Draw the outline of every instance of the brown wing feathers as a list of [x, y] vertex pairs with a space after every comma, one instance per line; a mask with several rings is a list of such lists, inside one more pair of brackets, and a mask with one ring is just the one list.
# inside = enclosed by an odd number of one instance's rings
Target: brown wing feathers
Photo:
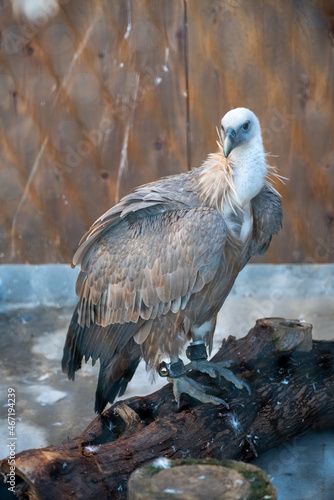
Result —
[[252, 201], [252, 206], [254, 218], [254, 237], [251, 246], [251, 251], [252, 255], [260, 254], [261, 255], [266, 252], [270, 244], [273, 235], [278, 233], [282, 226], [283, 213], [281, 200], [278, 194], [268, 186], [265, 186], [260, 192]]
[[90, 257], [90, 250], [98, 239], [107, 231], [116, 226], [122, 219], [126, 215], [135, 214], [139, 217], [144, 218], [155, 213], [160, 213], [165, 209], [176, 209], [199, 206], [200, 204], [192, 185], [193, 181], [189, 173], [168, 177], [139, 187], [127, 195], [116, 205], [110, 209], [97, 220], [83, 237], [80, 242], [79, 247], [74, 255], [72, 267], [74, 267], [78, 264], [83, 264], [83, 259], [86, 260]]
[[[93, 321], [103, 326], [112, 323], [137, 322], [140, 317], [146, 320], [165, 314], [170, 310], [177, 312], [182, 302], [184, 307], [188, 295], [199, 291], [213, 276], [217, 267], [220, 251], [224, 244], [224, 226], [220, 225], [219, 241], [208, 241], [208, 236], [197, 242], [193, 232], [194, 219], [200, 218], [203, 209], [192, 209], [187, 211], [167, 212], [137, 222], [131, 226], [125, 222], [106, 235], [99, 245], [95, 254], [93, 253], [85, 271], [87, 275], [83, 281], [80, 293], [79, 322], [88, 326]], [[219, 219], [212, 209], [206, 209], [206, 219]], [[169, 231], [169, 227], [173, 227], [174, 231]]]
[[[173, 338], [172, 330], [182, 330], [182, 325], [176, 325], [177, 312], [184, 310], [191, 295], [200, 291], [216, 272], [227, 232], [223, 219], [213, 209], [197, 207], [192, 209], [171, 210], [133, 220], [126, 217], [108, 230], [89, 248], [89, 259], [83, 253], [82, 260], [85, 264], [78, 278], [77, 289], [80, 299], [70, 325], [65, 346], [62, 367], [72, 379], [75, 371], [81, 367], [82, 357], [92, 358], [93, 364], [99, 357], [101, 365], [96, 400], [96, 411], [101, 411], [106, 403], [122, 393], [133, 374], [142, 355], [152, 367], [164, 346], [169, 346], [167, 352], [177, 352], [179, 345], [172, 346]], [[214, 236], [209, 237], [210, 231], [194, 231], [201, 224], [214, 227]]]

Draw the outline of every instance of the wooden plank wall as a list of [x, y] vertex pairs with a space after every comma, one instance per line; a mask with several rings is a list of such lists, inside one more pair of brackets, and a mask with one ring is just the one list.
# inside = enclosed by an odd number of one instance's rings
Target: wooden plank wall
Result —
[[225, 112], [236, 106], [249, 106], [258, 116], [262, 124], [266, 150], [274, 156], [268, 158], [290, 182], [280, 188], [285, 210], [284, 229], [261, 262], [334, 262], [334, 256], [334, 97], [334, 2], [327, 0], [281, 1], [267, 0], [59, 0], [59, 8], [44, 6], [38, 18], [31, 20], [12, 8], [17, 2], [1, 1], [0, 21], [1, 37], [0, 70], [0, 263], [27, 263], [69, 262], [80, 238], [94, 220], [135, 186], [200, 164], [209, 152], [215, 150], [216, 128]]

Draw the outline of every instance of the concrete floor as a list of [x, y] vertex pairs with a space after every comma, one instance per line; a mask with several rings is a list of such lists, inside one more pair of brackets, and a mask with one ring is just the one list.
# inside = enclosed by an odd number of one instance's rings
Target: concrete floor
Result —
[[[77, 375], [75, 382], [70, 382], [60, 369], [60, 363], [65, 336], [75, 302], [73, 290], [76, 273], [69, 270], [69, 266], [0, 266], [0, 330], [0, 374], [0, 419], [0, 458], [7, 456], [7, 388], [14, 388], [16, 392], [16, 417], [17, 451], [59, 443], [82, 432], [95, 416], [93, 408], [98, 366], [85, 365]], [[223, 338], [230, 334], [240, 337], [245, 335], [259, 317], [279, 316], [307, 321], [313, 324], [313, 338], [333, 340], [334, 300], [334, 266], [253, 266], [249, 265], [238, 279], [218, 318], [214, 349], [218, 349]], [[263, 455], [254, 462], [270, 474], [279, 493], [279, 499], [318, 500], [334, 498], [334, 430], [310, 434]], [[153, 387], [142, 363], [124, 397], [147, 394], [164, 384], [164, 380], [158, 377]]]

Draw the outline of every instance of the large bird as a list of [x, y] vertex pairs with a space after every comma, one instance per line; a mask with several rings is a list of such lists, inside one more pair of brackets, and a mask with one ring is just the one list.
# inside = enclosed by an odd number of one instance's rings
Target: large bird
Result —
[[[217, 153], [211, 154], [201, 166], [185, 173], [164, 178], [137, 188], [99, 218], [82, 239], [73, 259], [73, 266], [80, 264], [81, 268], [75, 289], [79, 299], [70, 324], [64, 348], [62, 367], [70, 379], [74, 379], [75, 373], [81, 366], [82, 359], [100, 360], [100, 369], [96, 393], [95, 410], [101, 413], [107, 403], [122, 396], [142, 357], [149, 369], [156, 369], [172, 383], [175, 399], [179, 404], [181, 394], [186, 393], [205, 403], [226, 404], [223, 400], [206, 392], [205, 388], [187, 375], [192, 369], [204, 372], [213, 377], [224, 377], [240, 389], [248, 386], [228, 369], [229, 363], [209, 363], [206, 348], [211, 349], [217, 314], [229, 293], [238, 274], [253, 255], [262, 254], [268, 249], [273, 234], [279, 233], [282, 223], [282, 207], [280, 197], [269, 181], [270, 172], [263, 146], [259, 119], [247, 108], [237, 108], [228, 112], [222, 119]], [[185, 366], [179, 356], [187, 341], [191, 341], [186, 353], [191, 362]]]

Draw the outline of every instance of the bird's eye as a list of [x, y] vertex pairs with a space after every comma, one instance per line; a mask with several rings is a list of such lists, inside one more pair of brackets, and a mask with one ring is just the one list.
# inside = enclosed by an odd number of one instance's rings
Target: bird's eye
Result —
[[243, 129], [243, 130], [247, 131], [250, 127], [250, 122], [248, 121], [244, 123], [242, 127]]

